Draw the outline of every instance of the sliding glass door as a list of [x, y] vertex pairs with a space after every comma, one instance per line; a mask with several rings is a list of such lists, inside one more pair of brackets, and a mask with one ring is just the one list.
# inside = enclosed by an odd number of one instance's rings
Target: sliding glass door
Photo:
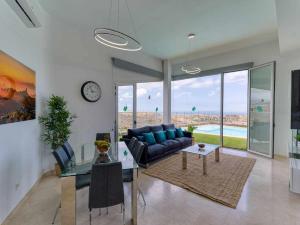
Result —
[[250, 84], [249, 99], [249, 145], [248, 147], [250, 151], [270, 157], [273, 157], [273, 105], [274, 83], [274, 63], [267, 64], [257, 67], [250, 69], [250, 75], [249, 80]]
[[248, 70], [243, 70], [241, 71], [232, 72], [228, 73], [224, 73], [223, 92], [223, 146], [226, 147], [244, 150], [248, 149], [247, 148], [247, 126], [248, 106], [247, 104], [248, 100]]
[[117, 111], [117, 116], [116, 114], [117, 119], [116, 122], [117, 126], [116, 131], [118, 139], [123, 135], [126, 134], [128, 129], [134, 127], [134, 85], [119, 85], [117, 86], [116, 87], [116, 91]]
[[144, 83], [130, 84], [126, 85], [120, 84], [116, 85], [116, 135], [119, 139], [122, 135], [126, 134], [128, 129], [131, 128], [140, 127], [148, 125], [154, 125], [163, 123], [163, 82], [151, 82], [149, 83]]
[[137, 123], [137, 127], [142, 127], [148, 125], [155, 125], [162, 124], [163, 122], [163, 82], [151, 82], [147, 83], [138, 83], [136, 84], [137, 88], [136, 95], [137, 95], [136, 100], [136, 112], [137, 117], [136, 119]]

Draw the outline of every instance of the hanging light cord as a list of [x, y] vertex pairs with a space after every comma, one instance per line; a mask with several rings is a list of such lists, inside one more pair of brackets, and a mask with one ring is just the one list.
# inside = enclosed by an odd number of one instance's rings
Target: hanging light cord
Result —
[[133, 28], [134, 34], [136, 37], [137, 39], [138, 37], [137, 32], [133, 18], [129, 7], [128, 2], [127, 0], [124, 0], [126, 4], [127, 9], [129, 14], [130, 20], [132, 24]]

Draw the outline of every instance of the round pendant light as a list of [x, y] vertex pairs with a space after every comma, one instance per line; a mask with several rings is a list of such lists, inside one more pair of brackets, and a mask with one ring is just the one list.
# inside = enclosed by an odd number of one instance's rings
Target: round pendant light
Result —
[[[114, 48], [119, 50], [130, 51], [138, 51], [142, 49], [142, 47], [141, 43], [134, 38], [129, 35], [122, 32], [118, 31], [119, 27], [119, 8], [120, 0], [117, 0], [117, 29], [108, 28], [102, 27], [104, 28], [96, 28], [94, 31], [94, 37], [96, 41], [108, 47]], [[124, 0], [128, 11], [134, 32], [136, 33], [134, 26], [134, 22], [128, 5], [127, 0]], [[109, 13], [109, 18], [110, 16], [112, 11], [112, 1], [114, 0], [111, 0], [111, 5]], [[110, 17], [109, 19], [110, 22]]]
[[[196, 66], [189, 63], [187, 63], [181, 66], [181, 70], [185, 73], [193, 75], [197, 74], [201, 72], [201, 68]], [[196, 35], [192, 33], [189, 33], [187, 37], [189, 41], [189, 45], [188, 52], [190, 53], [191, 44], [191, 40], [195, 38]]]
[[181, 69], [182, 71], [188, 74], [193, 74], [191, 75], [197, 74], [201, 72], [201, 69], [198, 67], [194, 66], [190, 64], [186, 64], [182, 66]]
[[94, 32], [95, 40], [104, 45], [113, 48], [121, 50], [130, 51], [138, 51], [142, 49], [141, 45], [137, 40], [130, 36], [116, 30], [111, 29], [107, 28], [96, 28]]

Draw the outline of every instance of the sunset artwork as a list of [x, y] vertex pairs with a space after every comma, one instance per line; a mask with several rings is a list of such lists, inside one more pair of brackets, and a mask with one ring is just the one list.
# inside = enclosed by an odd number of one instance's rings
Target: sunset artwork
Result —
[[36, 97], [35, 78], [35, 72], [2, 51], [0, 49], [0, 124], [10, 123], [35, 119], [36, 115], [35, 110], [36, 107], [35, 102]]

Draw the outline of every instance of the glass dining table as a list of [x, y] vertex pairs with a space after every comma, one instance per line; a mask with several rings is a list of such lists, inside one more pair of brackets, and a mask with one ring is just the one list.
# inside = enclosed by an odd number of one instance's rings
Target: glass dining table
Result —
[[110, 150], [106, 156], [100, 155], [96, 149], [94, 143], [83, 144], [80, 151], [75, 151], [75, 155], [70, 162], [64, 171], [61, 172], [61, 225], [76, 225], [76, 176], [83, 175], [87, 175], [91, 173], [92, 165], [95, 163], [107, 163], [119, 161], [122, 163], [122, 170], [133, 169], [133, 179], [131, 187], [131, 198], [131, 219], [133, 225], [137, 225], [137, 173], [138, 165], [135, 161], [125, 143], [126, 142], [117, 142], [113, 143]]

